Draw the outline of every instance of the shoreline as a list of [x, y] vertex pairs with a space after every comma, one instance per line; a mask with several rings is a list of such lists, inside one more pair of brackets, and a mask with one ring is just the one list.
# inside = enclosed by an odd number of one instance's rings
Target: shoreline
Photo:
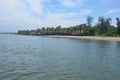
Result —
[[51, 35], [47, 37], [56, 38], [65, 38], [76, 39], [80, 39], [93, 40], [98, 40], [111, 41], [120, 41], [120, 37], [105, 37], [93, 36], [68, 36], [56, 35]]

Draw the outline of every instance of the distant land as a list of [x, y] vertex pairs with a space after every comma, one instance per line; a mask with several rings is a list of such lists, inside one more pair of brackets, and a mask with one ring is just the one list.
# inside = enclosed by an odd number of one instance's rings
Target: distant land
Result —
[[15, 32], [0, 32], [0, 34], [18, 34]]
[[117, 27], [112, 25], [111, 26], [112, 19], [110, 18], [105, 18], [100, 16], [99, 18], [98, 16], [98, 21], [96, 25], [92, 26], [93, 18], [92, 16], [88, 16], [86, 20], [86, 23], [81, 24], [73, 26], [67, 27], [61, 27], [60, 25], [56, 27], [44, 27], [33, 30], [20, 30], [19, 29], [18, 34], [23, 35], [67, 35], [82, 36], [110, 36], [114, 37], [118, 36], [116, 37], [120, 36], [120, 18], [117, 17], [116, 20]]

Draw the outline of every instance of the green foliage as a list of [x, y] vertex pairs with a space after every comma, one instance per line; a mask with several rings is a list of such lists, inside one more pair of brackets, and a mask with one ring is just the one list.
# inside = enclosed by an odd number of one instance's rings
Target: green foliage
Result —
[[81, 35], [88, 36], [120, 36], [120, 18], [116, 18], [117, 22], [117, 27], [115, 27], [111, 25], [111, 20], [112, 22], [111, 18], [107, 18], [101, 17], [98, 18], [98, 22], [97, 25], [93, 26], [92, 27], [93, 18], [92, 16], [88, 16], [86, 20], [87, 21], [86, 23], [88, 24], [82, 24], [74, 26], [66, 27], [68, 28], [62, 27], [60, 25], [55, 28], [56, 27], [47, 27], [47, 28], [45, 27], [39, 28], [35, 30], [20, 30], [19, 29], [18, 34], [25, 35], [79, 35], [83, 36]]
[[117, 32], [120, 36], [120, 18], [116, 18], [117, 22]]

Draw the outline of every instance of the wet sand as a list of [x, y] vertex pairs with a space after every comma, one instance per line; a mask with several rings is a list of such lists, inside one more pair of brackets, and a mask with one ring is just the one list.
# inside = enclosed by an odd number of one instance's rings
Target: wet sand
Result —
[[102, 40], [115, 41], [120, 41], [120, 37], [103, 37], [91, 36], [69, 36], [57, 35], [52, 35], [48, 37], [57, 38], [65, 38], [78, 39], [83, 39], [96, 40]]

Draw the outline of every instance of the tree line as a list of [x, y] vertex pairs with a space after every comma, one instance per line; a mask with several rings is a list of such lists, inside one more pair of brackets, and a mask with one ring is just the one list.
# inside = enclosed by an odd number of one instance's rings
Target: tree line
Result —
[[56, 27], [45, 27], [39, 28], [35, 30], [20, 30], [19, 29], [18, 34], [25, 35], [72, 35], [87, 36], [120, 36], [120, 18], [116, 18], [116, 22], [117, 26], [115, 26], [111, 25], [111, 23], [112, 19], [110, 18], [105, 18], [100, 16], [99, 18], [98, 16], [98, 21], [96, 25], [92, 26], [93, 21], [93, 17], [92, 16], [88, 16], [86, 20], [86, 22], [87, 23], [74, 26], [66, 27], [61, 27], [60, 25]]

